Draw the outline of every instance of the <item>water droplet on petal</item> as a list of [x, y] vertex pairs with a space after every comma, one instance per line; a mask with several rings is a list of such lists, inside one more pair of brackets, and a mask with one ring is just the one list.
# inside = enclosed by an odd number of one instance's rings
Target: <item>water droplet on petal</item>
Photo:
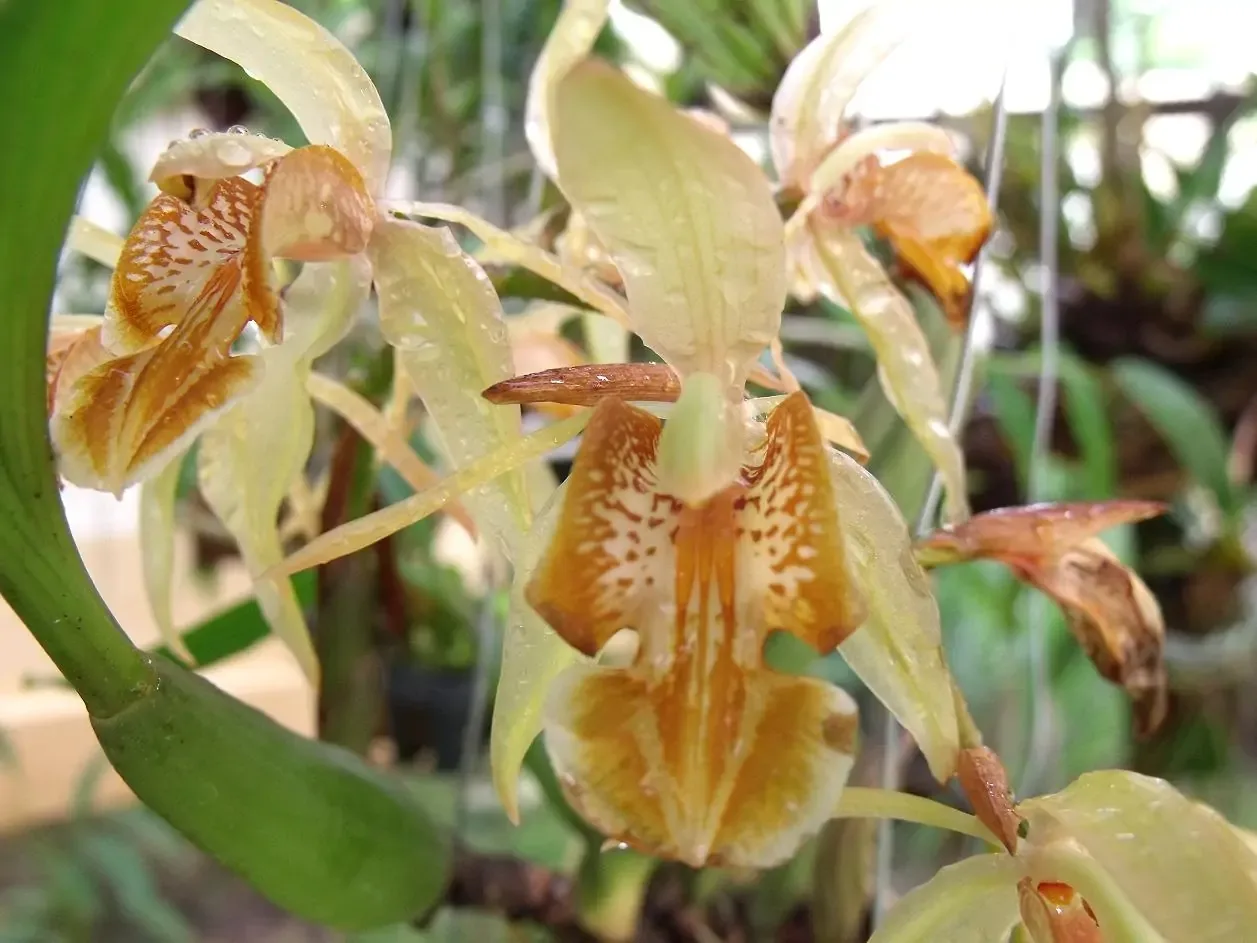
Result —
[[212, 133], [209, 129], [203, 128], [193, 128], [188, 134], [188, 139], [196, 139]]
[[228, 128], [226, 133], [239, 135], [244, 134], [250, 134], [249, 130], [245, 126], [239, 125], [233, 125]]

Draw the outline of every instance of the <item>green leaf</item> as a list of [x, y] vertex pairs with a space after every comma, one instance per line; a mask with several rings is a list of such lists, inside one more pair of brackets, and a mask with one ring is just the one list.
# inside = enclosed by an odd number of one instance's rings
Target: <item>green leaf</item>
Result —
[[1026, 493], [1032, 456], [1035, 425], [1036, 405], [1034, 398], [1015, 379], [992, 371], [987, 381], [991, 411], [1013, 456], [1014, 465], [1022, 492]]
[[1062, 405], [1085, 471], [1085, 486], [1078, 498], [1098, 500], [1114, 496], [1117, 486], [1117, 462], [1109, 410], [1101, 384], [1090, 367], [1070, 351], [1062, 350], [1058, 354], [1058, 374], [1062, 391]]
[[190, 943], [196, 938], [193, 930], [180, 913], [163, 898], [154, 880], [152, 871], [135, 844], [119, 836], [93, 830], [82, 837], [75, 843], [75, 850], [91, 864], [99, 878], [107, 884], [127, 917], [151, 939], [165, 943]]
[[1229, 446], [1226, 433], [1214, 408], [1192, 387], [1176, 375], [1153, 362], [1132, 358], [1122, 358], [1112, 364], [1112, 375], [1119, 389], [1142, 413], [1166, 442], [1180, 464], [1194, 480], [1214, 494], [1220, 508], [1231, 518], [1240, 510], [1240, 497], [1227, 472]]
[[[270, 634], [270, 628], [255, 598], [249, 598], [208, 618], [198, 625], [185, 631], [182, 637], [186, 647], [195, 660], [195, 667], [203, 668], [244, 651]], [[316, 571], [310, 570], [293, 576], [293, 585], [301, 608], [307, 609], [314, 604], [316, 589]], [[173, 654], [165, 645], [157, 647], [153, 652], [173, 659]]]

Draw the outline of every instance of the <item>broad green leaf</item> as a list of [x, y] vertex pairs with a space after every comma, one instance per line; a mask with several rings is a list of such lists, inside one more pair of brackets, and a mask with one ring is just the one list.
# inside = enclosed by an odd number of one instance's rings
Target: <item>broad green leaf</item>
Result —
[[381, 190], [389, 168], [392, 144], [389, 120], [374, 84], [349, 51], [326, 29], [288, 5], [270, 0], [198, 0], [177, 28], [177, 34], [238, 64], [246, 73], [269, 88], [297, 118], [310, 143], [333, 145], [359, 169], [370, 192]]
[[959, 730], [951, 676], [943, 653], [939, 615], [928, 577], [916, 563], [908, 530], [893, 501], [872, 475], [843, 453], [832, 452], [831, 466], [842, 527], [868, 604], [868, 617], [865, 624], [840, 645], [839, 652], [870, 690], [913, 736], [938, 780], [945, 783], [953, 774], [959, 747]]
[[[386, 218], [379, 223], [370, 250], [380, 301], [380, 325], [386, 339], [397, 351], [396, 362], [433, 419], [450, 462], [457, 468], [520, 439], [520, 407], [491, 405], [480, 395], [484, 389], [515, 374], [501, 305], [481, 268], [462, 251], [448, 230]], [[532, 511], [523, 471], [516, 469], [464, 496], [464, 501], [499, 552], [513, 560], [531, 522]]]
[[1123, 358], [1112, 364], [1112, 375], [1118, 387], [1131, 403], [1141, 412], [1164, 439], [1179, 463], [1198, 483], [1212, 492], [1223, 511], [1231, 515], [1239, 512], [1241, 499], [1228, 475], [1228, 446], [1227, 435], [1215, 410], [1193, 387], [1163, 367], [1141, 359]]
[[951, 433], [941, 381], [927, 340], [907, 299], [898, 291], [880, 264], [871, 256], [856, 233], [837, 227], [826, 227], [823, 231], [812, 225], [810, 244], [815, 253], [818, 273], [822, 276], [821, 290], [833, 301], [847, 307], [864, 327], [878, 360], [878, 375], [885, 394], [930, 457], [942, 477], [946, 490], [945, 513], [950, 522], [962, 521], [969, 514], [963, 453], [955, 436]]
[[318, 680], [318, 663], [300, 605], [288, 579], [263, 578], [261, 574], [284, 559], [277, 520], [281, 504], [304, 469], [313, 444], [313, 406], [305, 387], [312, 359], [342, 335], [368, 294], [369, 281], [363, 260], [308, 266], [286, 294], [286, 316], [290, 332], [283, 343], [260, 353], [265, 370], [260, 385], [201, 436], [198, 458], [199, 485], [207, 502], [238, 543], [243, 558], [252, 575], [259, 603], [274, 632], [285, 642], [312, 683]]
[[640, 88], [607, 65], [588, 60], [572, 69], [558, 86], [552, 118], [560, 188], [614, 260], [624, 278], [633, 330], [683, 374], [700, 371], [740, 386], [757, 357], [777, 333], [787, 290], [783, 226], [767, 180], [760, 168], [729, 139], [676, 110], [671, 103]]
[[551, 131], [551, 116], [555, 89], [559, 80], [574, 66], [589, 54], [608, 17], [610, 0], [566, 0], [555, 24], [530, 75], [525, 118], [525, 135], [534, 159], [541, 170], [553, 180], [557, 174]]
[[[205, 668], [242, 652], [263, 639], [270, 633], [270, 628], [256, 598], [249, 598], [212, 616], [181, 634], [181, 641], [196, 668]], [[306, 610], [315, 603], [316, 575], [312, 572], [303, 572], [293, 577], [292, 584], [300, 609]], [[175, 654], [169, 647], [159, 646], [153, 652], [168, 657]]]
[[176, 491], [186, 453], [179, 453], [155, 476], [142, 483], [140, 491], [139, 530], [143, 578], [151, 610], [162, 640], [179, 659], [186, 661], [189, 655], [174, 624], [171, 603], [175, 533], [175, 509]]
[[1234, 941], [1257, 924], [1257, 856], [1218, 813], [1185, 797], [1165, 781], [1126, 771], [1104, 771], [1084, 775], [1060, 793], [1023, 802], [1020, 809], [1030, 822], [1030, 839], [1037, 844], [1065, 836], [1079, 843], [1130, 904], [1165, 940]]
[[1017, 884], [1024, 873], [1023, 866], [1013, 857], [1000, 853], [976, 855], [942, 869], [935, 876], [900, 899], [879, 924], [869, 943], [1004, 943], [1010, 931], [1021, 920]]

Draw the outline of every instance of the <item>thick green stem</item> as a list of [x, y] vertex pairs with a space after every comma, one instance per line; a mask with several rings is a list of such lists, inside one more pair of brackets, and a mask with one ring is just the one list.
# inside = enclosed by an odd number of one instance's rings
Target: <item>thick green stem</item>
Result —
[[0, 205], [4, 205], [6, 237], [0, 241], [0, 292], [6, 311], [0, 319], [0, 346], [5, 362], [0, 374], [0, 592], [97, 717], [115, 715], [155, 682], [153, 672], [111, 618], [75, 550], [59, 498], [46, 428], [44, 363], [48, 305], [54, 283], [58, 251], [74, 206], [77, 187], [105, 138], [111, 113], [130, 81], [187, 5], [179, 0], [136, 0], [122, 5], [86, 0], [68, 0], [52, 5], [36, 0], [13, 0], [0, 6], [0, 100], [7, 102], [6, 125], [12, 145], [0, 150]]
[[599, 843], [590, 843], [579, 872], [576, 896], [578, 923], [600, 939], [615, 942], [631, 940], [636, 931], [649, 881], [658, 863], [656, 859], [626, 849], [601, 851]]

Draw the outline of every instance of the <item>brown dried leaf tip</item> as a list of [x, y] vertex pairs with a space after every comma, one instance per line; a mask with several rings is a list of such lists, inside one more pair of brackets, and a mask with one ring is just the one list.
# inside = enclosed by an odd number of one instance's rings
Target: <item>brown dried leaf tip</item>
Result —
[[1164, 620], [1155, 598], [1139, 576], [1122, 564], [1098, 538], [1099, 533], [1111, 527], [1155, 517], [1167, 509], [1162, 503], [1132, 500], [1035, 505], [991, 511], [934, 534], [917, 545], [918, 560], [927, 567], [982, 558], [999, 560], [1011, 568], [1016, 576], [1050, 596], [1060, 606], [1076, 639], [1105, 678], [1123, 686], [1132, 699], [1137, 733], [1142, 737], [1154, 732], [1164, 719], [1167, 707], [1166, 673], [1163, 660]]
[[1013, 798], [1006, 771], [997, 755], [987, 747], [966, 748], [960, 752], [957, 773], [959, 781], [977, 817], [1001, 842], [1010, 854], [1015, 854], [1022, 818], [1015, 810]]

